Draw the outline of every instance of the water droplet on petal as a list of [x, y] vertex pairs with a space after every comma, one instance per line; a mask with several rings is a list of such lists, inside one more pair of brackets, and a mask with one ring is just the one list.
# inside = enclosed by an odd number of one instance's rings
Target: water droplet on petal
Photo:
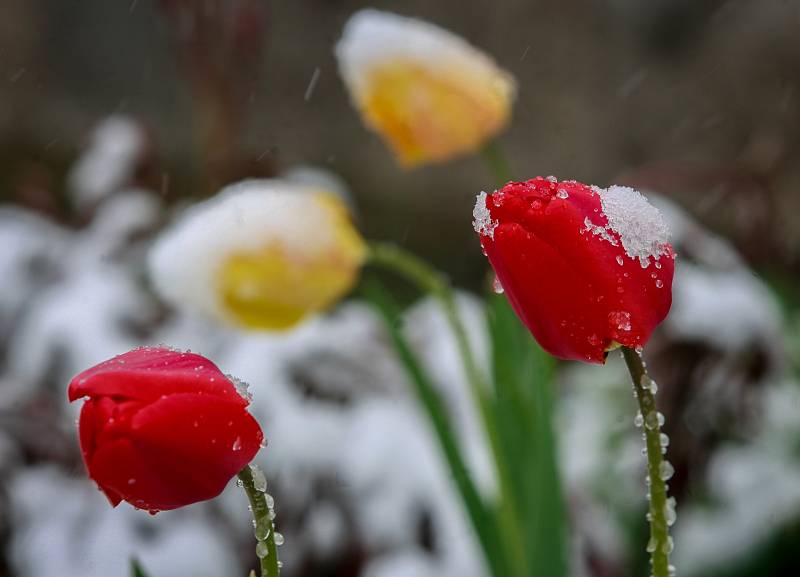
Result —
[[504, 293], [504, 289], [499, 279], [495, 276], [492, 287], [494, 292], [497, 294], [502, 294]]
[[622, 266], [624, 265], [624, 261], [622, 256], [621, 255], [617, 255], [616, 257], [616, 261], [618, 264], [618, 265]]
[[563, 189], [559, 189], [559, 190], [556, 195], [558, 198], [562, 199], [566, 199], [570, 196], [569, 195], [567, 191]]
[[242, 443], [241, 439], [238, 435], [233, 443], [232, 447], [232, 451], [237, 452], [242, 450]]

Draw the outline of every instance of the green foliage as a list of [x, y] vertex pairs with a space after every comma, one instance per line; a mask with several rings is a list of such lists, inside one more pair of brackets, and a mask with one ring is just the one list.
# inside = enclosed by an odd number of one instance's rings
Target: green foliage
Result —
[[131, 577], [149, 577], [147, 573], [144, 570], [139, 563], [137, 559], [132, 558], [130, 562], [131, 568]]
[[[449, 413], [430, 377], [406, 340], [400, 328], [401, 311], [380, 283], [373, 281], [364, 285], [365, 297], [374, 304], [386, 323], [392, 342], [427, 415], [486, 558], [489, 569], [494, 577], [565, 577], [567, 573], [565, 510], [557, 462], [556, 440], [552, 421], [554, 360], [540, 349], [517, 319], [504, 297], [491, 295], [487, 313], [492, 349], [489, 375], [471, 375], [488, 389], [472, 397], [483, 419], [499, 479], [499, 495], [490, 497], [479, 494], [465, 463]], [[447, 285], [436, 284], [437, 292], [431, 291], [443, 304], [446, 315], [457, 315]], [[462, 339], [461, 350], [471, 358], [462, 358], [468, 373], [476, 371], [474, 358]], [[449, 318], [457, 340], [463, 329], [458, 319]]]

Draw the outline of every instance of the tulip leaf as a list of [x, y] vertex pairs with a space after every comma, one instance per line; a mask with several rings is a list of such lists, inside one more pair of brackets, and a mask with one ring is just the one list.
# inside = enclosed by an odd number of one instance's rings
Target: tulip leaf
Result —
[[372, 303], [383, 318], [393, 345], [423, 408], [427, 414], [455, 484], [486, 557], [487, 563], [495, 577], [508, 576], [508, 560], [505, 556], [503, 545], [500, 541], [496, 511], [485, 502], [475, 485], [459, 446], [450, 415], [442, 398], [424, 367], [408, 342], [400, 327], [401, 312], [381, 283], [372, 279], [363, 283], [363, 291], [366, 299]]
[[527, 577], [565, 577], [567, 573], [567, 556], [565, 510], [558, 465], [556, 436], [553, 423], [553, 380], [555, 361], [539, 347], [516, 316], [504, 296], [492, 294], [489, 298], [487, 311], [492, 348], [492, 372], [495, 388], [495, 408], [506, 454], [506, 461], [513, 465], [512, 474], [525, 542]]
[[131, 577], [149, 577], [140, 564], [136, 558], [132, 558], [130, 562], [131, 570]]

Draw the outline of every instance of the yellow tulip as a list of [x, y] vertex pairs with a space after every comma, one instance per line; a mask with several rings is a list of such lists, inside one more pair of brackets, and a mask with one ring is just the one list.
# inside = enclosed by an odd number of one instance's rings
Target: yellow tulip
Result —
[[319, 188], [278, 179], [244, 181], [226, 188], [214, 198], [190, 209], [157, 240], [150, 253], [149, 268], [155, 289], [168, 301], [180, 307], [190, 307], [218, 320], [252, 329], [282, 330], [293, 327], [309, 316], [327, 308], [343, 297], [356, 282], [367, 252], [366, 244], [352, 224], [347, 209], [338, 195]]
[[473, 152], [503, 129], [509, 120], [515, 92], [515, 83], [511, 75], [499, 68], [491, 58], [452, 33], [427, 22], [366, 8], [350, 17], [335, 51], [341, 74], [355, 105], [361, 112], [365, 123], [385, 139], [403, 165], [409, 167], [426, 163], [444, 161], [459, 155]]

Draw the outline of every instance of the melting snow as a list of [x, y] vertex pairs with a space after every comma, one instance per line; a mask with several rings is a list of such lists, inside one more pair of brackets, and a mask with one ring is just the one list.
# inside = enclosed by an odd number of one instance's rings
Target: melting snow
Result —
[[476, 203], [473, 212], [473, 227], [478, 234], [487, 236], [493, 239], [494, 230], [499, 225], [498, 221], [492, 219], [491, 214], [486, 204], [487, 195], [484, 191], [478, 194]]

